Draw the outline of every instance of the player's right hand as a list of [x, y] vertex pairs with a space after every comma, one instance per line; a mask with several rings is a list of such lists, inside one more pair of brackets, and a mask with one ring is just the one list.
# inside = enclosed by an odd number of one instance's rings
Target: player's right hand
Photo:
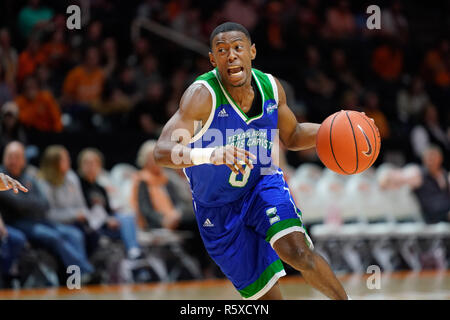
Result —
[[251, 159], [256, 160], [256, 156], [248, 151], [231, 145], [227, 145], [216, 148], [211, 155], [211, 163], [215, 165], [220, 165], [224, 164], [230, 168], [234, 173], [238, 174], [240, 170], [241, 174], [245, 174], [245, 170], [243, 166], [245, 163], [253, 170], [253, 164]]

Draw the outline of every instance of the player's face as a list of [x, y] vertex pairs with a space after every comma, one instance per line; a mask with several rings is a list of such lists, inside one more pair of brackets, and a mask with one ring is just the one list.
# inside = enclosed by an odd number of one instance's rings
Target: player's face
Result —
[[251, 61], [256, 57], [256, 49], [254, 43], [253, 46], [243, 32], [237, 31], [222, 32], [215, 36], [212, 43], [212, 52], [209, 53], [211, 64], [218, 69], [222, 82], [234, 87], [239, 87], [251, 81]]

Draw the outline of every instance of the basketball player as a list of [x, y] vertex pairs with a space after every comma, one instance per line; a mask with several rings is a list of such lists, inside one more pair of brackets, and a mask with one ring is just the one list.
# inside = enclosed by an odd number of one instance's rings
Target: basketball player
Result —
[[[247, 30], [242, 25], [228, 22], [217, 27], [210, 36], [210, 62], [215, 69], [198, 77], [182, 96], [179, 109], [164, 127], [154, 151], [155, 160], [160, 165], [173, 168], [183, 168], [191, 186], [197, 223], [207, 251], [239, 292], [244, 299], [282, 299], [278, 279], [286, 274], [281, 260], [301, 272], [308, 283], [331, 299], [348, 299], [347, 295], [325, 260], [312, 250], [313, 246], [302, 224], [300, 210], [296, 207], [280, 169], [271, 163], [259, 161], [263, 154], [270, 157], [274, 136], [268, 132], [278, 129], [280, 139], [289, 150], [301, 150], [315, 147], [315, 140], [319, 125], [311, 123], [297, 123], [295, 116], [287, 106], [285, 92], [279, 81], [271, 75], [252, 68], [252, 61], [256, 55], [256, 49]], [[200, 122], [204, 125], [201, 129], [195, 126]], [[249, 153], [250, 145], [256, 152]]]
[[0, 191], [4, 191], [8, 190], [13, 189], [14, 193], [18, 193], [19, 191], [28, 192], [28, 189], [24, 187], [21, 183], [5, 174], [1, 173], [0, 174]]

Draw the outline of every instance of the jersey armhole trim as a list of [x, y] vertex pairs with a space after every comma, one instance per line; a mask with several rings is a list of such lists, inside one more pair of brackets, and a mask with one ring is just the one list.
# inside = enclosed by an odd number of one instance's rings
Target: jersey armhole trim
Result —
[[210, 93], [212, 97], [212, 102], [210, 114], [205, 124], [198, 133], [197, 133], [190, 139], [190, 143], [193, 143], [202, 137], [206, 131], [207, 131], [211, 124], [214, 117], [215, 111], [216, 101], [216, 97], [215, 93], [213, 89], [207, 81], [203, 80], [197, 80], [193, 83], [201, 84], [205, 86], [208, 90]]
[[278, 106], [279, 101], [278, 92], [278, 88], [275, 79], [271, 74], [267, 74], [268, 77], [272, 85], [273, 92], [275, 100]]

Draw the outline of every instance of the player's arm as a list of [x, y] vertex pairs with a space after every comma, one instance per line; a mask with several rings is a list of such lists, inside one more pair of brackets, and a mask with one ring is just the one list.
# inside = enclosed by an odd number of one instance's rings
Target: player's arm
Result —
[[212, 98], [208, 89], [201, 84], [194, 83], [186, 90], [181, 99], [179, 108], [176, 112], [164, 127], [154, 150], [154, 155], [156, 163], [161, 166], [176, 168], [183, 168], [208, 163], [216, 165], [226, 164], [233, 172], [238, 173], [239, 170], [244, 174], [243, 162], [254, 168], [249, 158], [256, 158], [247, 151], [233, 146], [225, 146], [214, 148], [194, 148], [192, 149], [187, 146], [194, 135], [196, 130], [196, 124], [200, 122], [205, 124], [210, 114], [212, 106]]
[[294, 151], [309, 149], [315, 147], [316, 143], [316, 137], [320, 124], [304, 122], [305, 123], [298, 123], [296, 117], [287, 105], [285, 92], [279, 81], [275, 79], [277, 85], [279, 102], [278, 103], [278, 126], [280, 139], [287, 148]]

